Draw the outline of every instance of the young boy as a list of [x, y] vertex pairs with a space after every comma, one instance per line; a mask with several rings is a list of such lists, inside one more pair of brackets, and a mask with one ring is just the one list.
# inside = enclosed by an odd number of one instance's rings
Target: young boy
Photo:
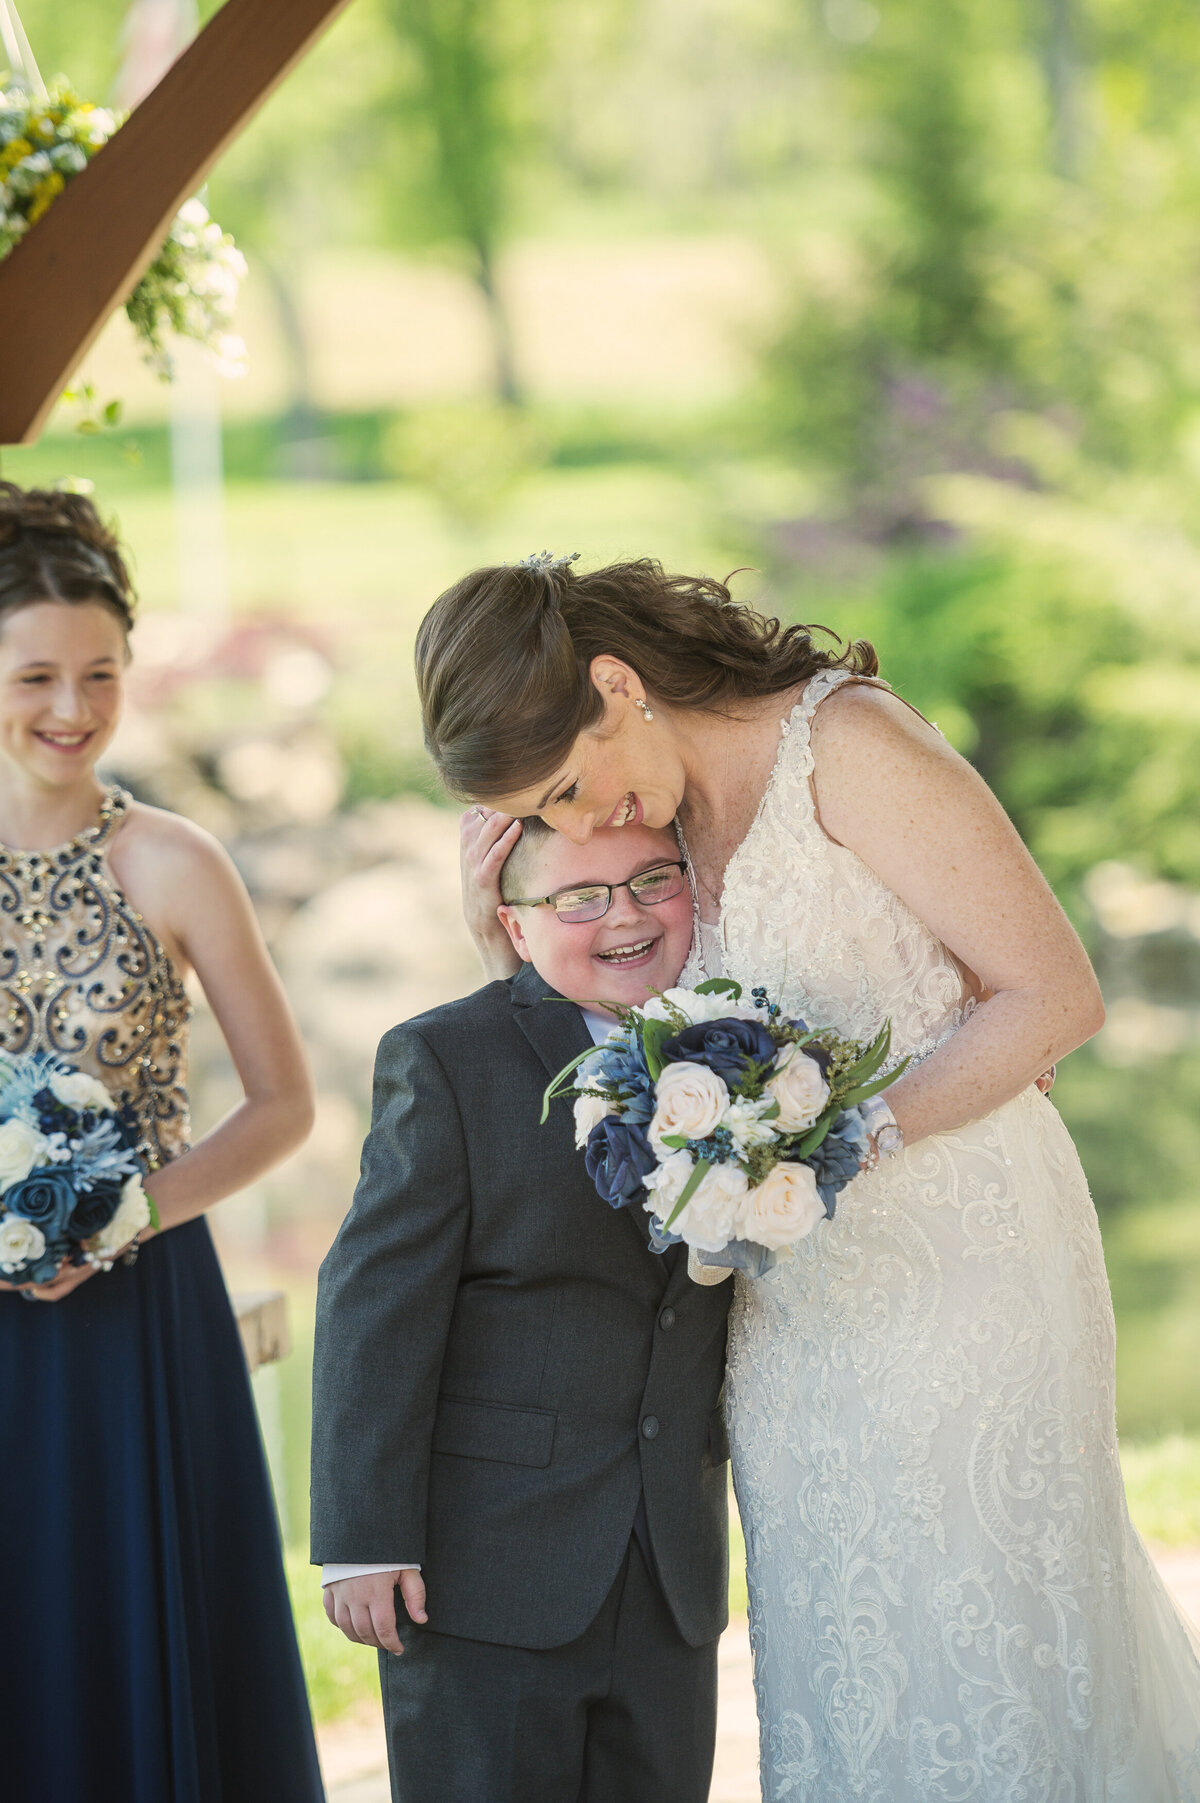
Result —
[[[720, 1405], [729, 1286], [693, 1286], [682, 1257], [651, 1253], [643, 1211], [607, 1208], [588, 1180], [565, 1099], [538, 1125], [546, 1082], [612, 1024], [603, 1003], [639, 1003], [677, 980], [691, 940], [692, 902], [673, 835], [641, 826], [602, 830], [578, 847], [532, 821], [504, 866], [502, 919], [524, 964], [520, 973], [391, 1030], [378, 1050], [372, 1122], [353, 1205], [320, 1272], [314, 1382], [312, 1559], [326, 1564], [326, 1612], [350, 1638], [379, 1648], [394, 1803], [702, 1803], [708, 1794], [715, 1734], [717, 1640], [727, 1618], [726, 1445]], [[397, 1598], [410, 1618], [397, 1628]]]

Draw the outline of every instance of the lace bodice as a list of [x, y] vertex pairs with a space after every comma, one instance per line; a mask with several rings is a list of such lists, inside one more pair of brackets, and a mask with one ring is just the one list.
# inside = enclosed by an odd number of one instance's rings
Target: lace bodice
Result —
[[731, 975], [745, 990], [762, 983], [789, 1013], [850, 1038], [871, 1040], [890, 1016], [894, 1055], [924, 1056], [968, 1015], [974, 1003], [954, 956], [855, 853], [831, 840], [818, 823], [812, 781], [811, 723], [817, 707], [837, 686], [856, 679], [846, 670], [821, 671], [808, 682], [802, 699], [783, 723], [776, 762], [754, 822], [726, 868], [719, 935], [720, 971], [713, 967], [713, 934], [698, 931], [683, 982], [697, 981], [702, 973]]
[[141, 1133], [140, 1155], [151, 1168], [179, 1155], [188, 1146], [189, 1118], [186, 1085], [186, 1040], [190, 1006], [183, 985], [163, 947], [117, 885], [108, 862], [108, 849], [127, 812], [130, 798], [122, 789], [109, 788], [96, 824], [61, 846], [43, 852], [0, 847], [0, 1050], [15, 1054], [40, 1050], [56, 1054], [101, 1080], [135, 1114]]

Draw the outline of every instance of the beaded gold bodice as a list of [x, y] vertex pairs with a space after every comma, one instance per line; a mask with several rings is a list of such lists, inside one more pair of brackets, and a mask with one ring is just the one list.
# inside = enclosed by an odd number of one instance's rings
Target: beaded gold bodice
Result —
[[151, 1169], [188, 1149], [190, 1127], [186, 1083], [187, 1031], [191, 1008], [183, 985], [164, 948], [118, 886], [108, 863], [108, 849], [130, 806], [129, 794], [113, 786], [106, 790], [97, 822], [66, 843], [46, 851], [32, 851], [0, 846], [0, 1050], [16, 1055], [39, 1050], [55, 1054], [101, 1080], [136, 1117], [140, 1130], [139, 1154]]

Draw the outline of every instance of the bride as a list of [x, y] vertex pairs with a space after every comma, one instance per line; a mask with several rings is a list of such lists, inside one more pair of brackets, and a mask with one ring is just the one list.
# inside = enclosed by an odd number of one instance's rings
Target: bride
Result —
[[764, 1796], [800, 1803], [1179, 1803], [1200, 1801], [1200, 1649], [1173, 1606], [1128, 1518], [1116, 1448], [1113, 1318], [1096, 1217], [1071, 1139], [1035, 1079], [1102, 1025], [1102, 999], [1082, 947], [998, 803], [970, 767], [880, 680], [869, 644], [834, 655], [808, 633], [735, 606], [723, 584], [668, 575], [648, 560], [576, 575], [570, 561], [546, 557], [471, 573], [433, 605], [418, 634], [417, 667], [428, 745], [449, 787], [486, 804], [464, 824], [464, 867], [477, 937], [493, 975], [511, 966], [494, 914], [496, 875], [526, 816], [536, 814], [577, 843], [605, 824], [678, 822], [694, 876], [696, 933], [684, 983], [720, 973], [769, 988], [793, 1014], [861, 1040], [891, 1018], [895, 1052], [912, 1060], [873, 1119], [875, 1159], [842, 1195], [835, 1220], [760, 1280], [737, 1279], [726, 1383], [736, 1489], [746, 1535]]

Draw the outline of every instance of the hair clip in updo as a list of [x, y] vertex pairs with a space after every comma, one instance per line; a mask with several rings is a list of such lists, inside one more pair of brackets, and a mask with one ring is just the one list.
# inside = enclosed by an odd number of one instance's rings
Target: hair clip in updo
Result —
[[547, 549], [520, 559], [514, 567], [522, 568], [543, 573], [549, 573], [568, 570], [573, 563], [582, 555], [578, 552], [565, 556], [554, 556]]

